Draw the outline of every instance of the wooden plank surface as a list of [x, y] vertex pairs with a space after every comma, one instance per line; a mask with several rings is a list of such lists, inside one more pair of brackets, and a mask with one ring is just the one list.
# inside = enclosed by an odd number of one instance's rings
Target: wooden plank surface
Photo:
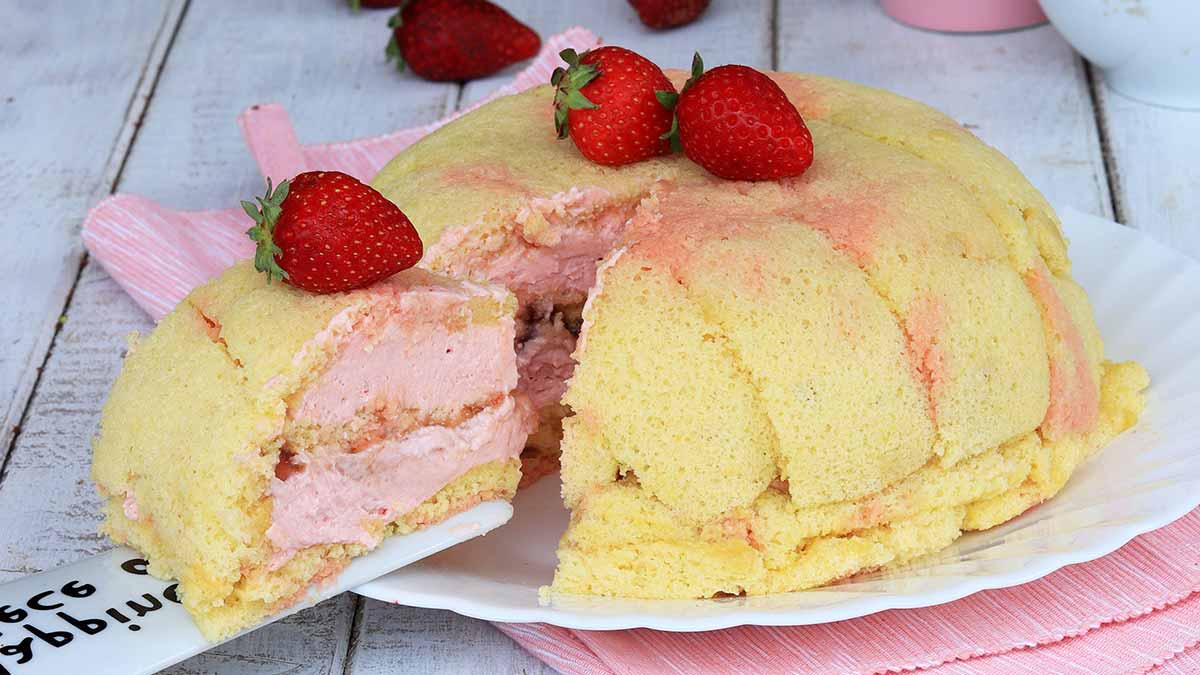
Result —
[[[772, 25], [774, 13], [771, 0], [752, 0], [714, 2], [697, 22], [671, 30], [657, 32], [642, 25], [633, 9], [621, 2], [552, 2], [526, 0], [504, 3], [514, 15], [546, 37], [572, 26], [583, 26], [599, 36], [605, 44], [631, 47], [664, 68], [689, 68], [694, 50], [700, 49], [712, 63], [737, 62], [764, 68], [772, 66]], [[515, 71], [515, 67], [496, 75], [467, 83], [462, 96], [464, 105], [476, 101], [509, 80]]]
[[405, 607], [363, 598], [361, 616], [346, 672], [361, 675], [456, 675], [462, 673], [521, 673], [525, 675], [549, 675], [555, 671], [515, 645], [510, 639], [486, 622], [466, 618], [451, 612]]
[[0, 238], [9, 254], [0, 276], [0, 305], [6, 318], [0, 325], [0, 468], [5, 459], [69, 293], [78, 276], [82, 250], [78, 237], [79, 223], [87, 208], [111, 189], [183, 5], [183, 1], [138, 0], [120, 3], [79, 3], [62, 0], [54, 2], [0, 2], [0, 156]]
[[121, 289], [93, 264], [88, 265], [80, 279], [73, 303], [33, 400], [23, 429], [14, 448], [0, 488], [0, 582], [42, 570], [60, 566], [111, 547], [111, 543], [97, 533], [99, 500], [87, 473], [90, 463], [90, 438], [94, 434], [98, 413], [111, 383], [120, 368], [126, 333], [150, 327], [150, 322]]
[[1050, 25], [1006, 33], [960, 35], [919, 31], [889, 19], [874, 0], [798, 0], [780, 3], [778, 46], [780, 69], [819, 73], [889, 89], [939, 108], [1009, 156], [1053, 203], [1070, 205], [1094, 213], [1111, 216], [1110, 201], [1091, 100], [1081, 60]]
[[1105, 84], [1101, 73], [1097, 71], [1095, 88], [1107, 142], [1118, 220], [1150, 234], [1160, 241], [1200, 259], [1200, 228], [1197, 216], [1200, 209], [1200, 112], [1174, 110], [1152, 106], [1129, 99], [1115, 92]]
[[384, 61], [388, 12], [363, 11], [355, 15], [339, 0], [292, 0], [284, 3], [195, 1], [187, 12], [119, 189], [145, 195], [172, 207], [188, 209], [224, 208], [261, 191], [264, 185], [236, 124], [237, 115], [252, 104], [273, 102], [285, 105], [302, 143], [319, 143], [375, 135], [438, 119], [455, 108], [459, 87], [455, 84], [429, 82], [398, 72]]
[[[307, 0], [284, 3], [193, 1], [183, 15], [183, 1], [124, 0], [91, 8], [92, 3], [0, 5], [6, 40], [0, 40], [0, 93], [0, 124], [0, 191], [19, 187], [21, 198], [0, 205], [0, 228], [24, 257], [6, 267], [0, 304], [14, 319], [1, 328], [0, 403], [6, 422], [0, 433], [0, 454], [30, 391], [79, 261], [77, 226], [84, 211], [111, 187], [123, 165], [119, 187], [182, 208], [220, 208], [260, 189], [260, 180], [233, 119], [252, 103], [278, 101], [288, 107], [302, 141], [315, 142], [371, 135], [437, 118], [460, 103], [473, 102], [512, 75], [515, 69], [461, 88], [395, 73], [383, 62], [387, 12], [348, 13], [338, 0]], [[1010, 156], [1052, 200], [1109, 216], [1112, 209], [1096, 120], [1081, 62], [1051, 28], [971, 37], [918, 32], [885, 18], [873, 0], [716, 1], [701, 23], [659, 34], [644, 29], [623, 2], [584, 3], [508, 0], [502, 4], [545, 37], [570, 25], [585, 25], [611, 44], [631, 45], [666, 67], [685, 67], [698, 47], [711, 65], [730, 62], [834, 75], [892, 89], [941, 108]], [[109, 385], [118, 371], [126, 332], [147, 329], [149, 321], [93, 261], [86, 265], [7, 465], [0, 475], [0, 581], [61, 564], [110, 546], [95, 533], [97, 499], [87, 476], [90, 439]], [[550, 672], [489, 625], [446, 612], [400, 607], [344, 595], [180, 665], [173, 672], [364, 673]], [[1200, 116], [1150, 108], [1107, 92], [1099, 90], [1119, 217], [1194, 255], [1200, 255], [1200, 233], [1191, 223], [1199, 170], [1194, 167]], [[172, 46], [135, 142], [128, 147], [167, 44]], [[87, 102], [86, 121], [62, 101]], [[38, 133], [58, 140], [54, 152], [46, 152]]]

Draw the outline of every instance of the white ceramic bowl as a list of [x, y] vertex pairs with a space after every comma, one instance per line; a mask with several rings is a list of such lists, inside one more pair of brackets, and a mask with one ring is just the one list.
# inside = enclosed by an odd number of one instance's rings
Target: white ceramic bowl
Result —
[[1040, 0], [1043, 10], [1065, 39], [1087, 59], [1103, 70], [1106, 81], [1116, 91], [1131, 98], [1152, 104], [1184, 109], [1200, 109], [1200, 0]]

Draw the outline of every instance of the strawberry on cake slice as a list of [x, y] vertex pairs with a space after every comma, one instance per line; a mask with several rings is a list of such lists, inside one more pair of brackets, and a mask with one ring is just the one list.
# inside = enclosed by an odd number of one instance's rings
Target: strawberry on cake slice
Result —
[[532, 427], [533, 414], [525, 396], [515, 392], [518, 380], [514, 349], [516, 298], [501, 287], [455, 280], [411, 267], [421, 256], [421, 242], [400, 210], [354, 179], [335, 172], [313, 172], [281, 185], [248, 209], [259, 221], [250, 234], [261, 244], [255, 265], [240, 263], [186, 297], [146, 338], [134, 341], [106, 404], [94, 450], [93, 476], [105, 500], [103, 532], [145, 553], [153, 575], [178, 578], [183, 602], [207, 638], [220, 639], [287, 607], [387, 536], [417, 530], [485, 500], [512, 498], [520, 477], [518, 456]]

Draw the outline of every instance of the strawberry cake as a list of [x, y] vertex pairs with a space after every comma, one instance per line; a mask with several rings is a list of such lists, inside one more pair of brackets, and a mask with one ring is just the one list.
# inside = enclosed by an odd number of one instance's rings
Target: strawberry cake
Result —
[[690, 598], [799, 591], [942, 549], [965, 531], [995, 526], [1054, 495], [1086, 457], [1136, 421], [1148, 377], [1138, 364], [1107, 361], [1086, 294], [1075, 282], [1056, 214], [1010, 161], [942, 113], [887, 92], [813, 75], [770, 74], [807, 121], [816, 150], [812, 166], [801, 177], [755, 183], [718, 180], [677, 153], [615, 168], [591, 163], [554, 133], [553, 90], [546, 86], [493, 102], [433, 133], [395, 158], [372, 183], [411, 217], [428, 248], [422, 265], [437, 273], [505, 286], [518, 298], [516, 337], [519, 386], [537, 408], [540, 421], [525, 453], [528, 466], [547, 472], [560, 454], [563, 497], [573, 515], [560, 544], [552, 593], [658, 598]]
[[448, 279], [416, 268], [355, 291], [317, 296], [268, 279], [246, 262], [192, 292], [144, 339], [134, 341], [106, 404], [94, 448], [93, 477], [105, 499], [103, 532], [145, 553], [153, 575], [179, 579], [183, 603], [209, 639], [224, 638], [300, 600], [309, 587], [336, 574], [352, 558], [373, 548], [386, 536], [414, 531], [485, 500], [512, 498], [520, 478], [518, 457], [535, 420], [528, 398], [517, 391], [515, 298], [501, 287]]

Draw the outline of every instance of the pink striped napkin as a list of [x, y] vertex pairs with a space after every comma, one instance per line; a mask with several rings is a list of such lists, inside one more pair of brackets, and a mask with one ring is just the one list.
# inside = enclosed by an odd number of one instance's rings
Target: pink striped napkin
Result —
[[[644, 630], [600, 632], [578, 631], [539, 624], [497, 624], [498, 628], [549, 665], [565, 673], [587, 675], [653, 672], [698, 673], [873, 673], [930, 670], [940, 674], [983, 673], [1200, 673], [1200, 508], [1171, 525], [1142, 536], [1103, 559], [1072, 566], [1020, 587], [983, 592], [939, 607], [891, 611], [832, 624], [798, 627], [748, 627], [701, 633], [672, 633]], [[194, 287], [253, 251], [244, 233], [250, 222], [241, 210], [177, 212], [138, 196], [118, 194], [104, 200], [89, 213], [82, 228], [87, 249], [151, 316], [160, 318]], [[316, 167], [340, 170], [366, 180], [400, 150], [451, 119], [374, 138], [342, 143], [301, 146], [282, 106], [264, 105], [248, 109], [238, 120], [264, 175], [279, 179]], [[547, 81], [559, 50], [569, 45], [581, 50], [599, 44], [595, 35], [575, 27], [549, 39], [536, 61], [488, 100]]]
[[[132, 298], [156, 320], [168, 313], [191, 289], [216, 275], [238, 260], [252, 257], [254, 248], [244, 232], [253, 224], [240, 207], [210, 211], [185, 212], [169, 209], [139, 196], [118, 193], [106, 198], [90, 211], [83, 224], [82, 235], [85, 246]], [[569, 46], [581, 51], [599, 45], [599, 39], [587, 29], [572, 27], [546, 40], [536, 58], [510, 82], [477, 103], [436, 122], [379, 136], [351, 141], [301, 146], [284, 108], [275, 104], [251, 106], [237, 118], [250, 150], [265, 177], [271, 177], [275, 182], [312, 169], [338, 170], [367, 182], [397, 153], [434, 130], [489, 101], [548, 82], [553, 69], [560, 63], [558, 53]]]

